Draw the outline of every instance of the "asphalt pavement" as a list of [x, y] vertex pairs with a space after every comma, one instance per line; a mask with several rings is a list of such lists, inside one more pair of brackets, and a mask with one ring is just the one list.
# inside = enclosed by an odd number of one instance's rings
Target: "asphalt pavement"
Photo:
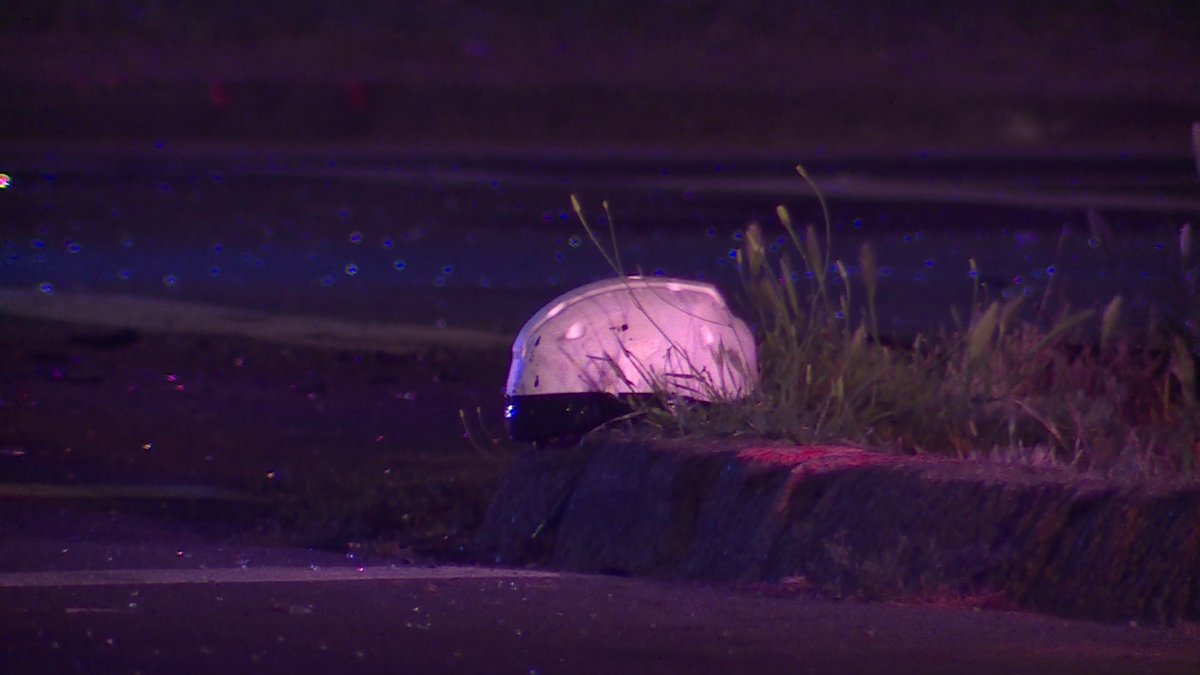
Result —
[[4, 629], [0, 633], [0, 665], [6, 673], [65, 672], [233, 672], [690, 673], [833, 672], [880, 673], [933, 672], [992, 673], [1193, 673], [1200, 664], [1200, 639], [1194, 628], [1158, 629], [1068, 621], [1027, 614], [954, 607], [877, 605], [817, 598], [785, 586], [729, 588], [531, 571], [433, 566], [261, 567], [248, 563], [240, 567], [0, 574]]
[[0, 500], [0, 671], [7, 673], [217, 672], [586, 673], [832, 673], [1194, 673], [1200, 665], [1200, 633], [1195, 626], [1156, 627], [1078, 621], [1010, 610], [988, 597], [927, 598], [919, 603], [877, 603], [817, 595], [799, 578], [772, 584], [697, 584], [441, 563], [407, 553], [338, 552], [264, 543], [228, 523], [111, 508], [88, 501], [22, 501]]

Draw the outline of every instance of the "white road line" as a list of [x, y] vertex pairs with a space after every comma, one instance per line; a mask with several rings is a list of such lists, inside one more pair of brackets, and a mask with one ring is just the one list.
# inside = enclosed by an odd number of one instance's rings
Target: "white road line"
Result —
[[[1152, 212], [1200, 212], [1200, 199], [1185, 197], [1081, 191], [1023, 191], [994, 186], [984, 182], [962, 184], [929, 180], [910, 180], [851, 175], [815, 176], [816, 183], [826, 197], [864, 201], [892, 201], [904, 203], [963, 204], [1051, 209], [1125, 209]], [[716, 194], [794, 196], [813, 197], [811, 187], [794, 175], [782, 177], [659, 177], [637, 176], [629, 178], [574, 176], [567, 179], [531, 173], [431, 170], [405, 172], [366, 168], [332, 172], [301, 169], [285, 172], [290, 177], [332, 179], [356, 182], [411, 183], [415, 181], [433, 186], [476, 185], [498, 183], [510, 185], [559, 188], [649, 191], [674, 190]], [[279, 173], [263, 173], [268, 176], [283, 175]]]
[[[965, 204], [1046, 209], [1123, 209], [1150, 212], [1200, 212], [1200, 200], [1186, 197], [1088, 192], [1019, 191], [981, 184], [951, 184], [928, 181], [886, 179], [847, 175], [817, 178], [816, 183], [826, 198], [851, 199], [862, 201], [893, 201], [902, 203]], [[704, 193], [758, 194], [788, 196], [812, 196], [811, 188], [802, 182], [792, 179], [732, 178], [695, 181], [673, 180], [675, 186], [666, 185], [667, 179], [662, 182], [661, 188], [673, 187]]]
[[196, 569], [140, 569], [55, 571], [0, 573], [0, 588], [21, 588], [199, 584], [261, 583], [306, 583], [389, 580], [452, 580], [501, 578], [506, 579], [558, 578], [558, 573], [549, 572], [456, 566], [434, 567], [379, 567], [263, 567]]
[[46, 294], [30, 289], [0, 288], [0, 312], [33, 318], [172, 333], [238, 335], [280, 343], [381, 351], [395, 353], [411, 353], [431, 345], [450, 345], [466, 349], [490, 349], [507, 348], [511, 343], [511, 336], [476, 330], [458, 329], [440, 329], [428, 326], [362, 321], [348, 321], [323, 317], [273, 314], [238, 308], [127, 295], [90, 293], [62, 293]]

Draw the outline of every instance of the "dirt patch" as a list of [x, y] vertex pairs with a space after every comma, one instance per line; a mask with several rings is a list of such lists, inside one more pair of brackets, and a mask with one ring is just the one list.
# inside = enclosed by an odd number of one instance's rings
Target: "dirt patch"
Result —
[[1103, 482], [1044, 467], [889, 456], [848, 448], [796, 448], [750, 440], [644, 442], [610, 438], [575, 448], [529, 451], [517, 459], [492, 504], [480, 543], [504, 564], [539, 562], [574, 570], [672, 578], [750, 581], [786, 581], [833, 594], [878, 599], [992, 598], [993, 603], [1092, 619], [1169, 623], [1200, 618], [1200, 486]]

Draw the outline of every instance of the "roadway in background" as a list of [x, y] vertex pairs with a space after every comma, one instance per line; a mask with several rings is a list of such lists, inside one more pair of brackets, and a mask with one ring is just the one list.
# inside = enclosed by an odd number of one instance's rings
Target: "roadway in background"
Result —
[[[49, 296], [76, 293], [124, 295], [295, 315], [513, 334], [527, 316], [561, 292], [612, 273], [570, 209], [569, 195], [578, 193], [597, 229], [607, 235], [602, 201], [609, 201], [625, 271], [711, 280], [737, 296], [738, 278], [733, 256], [747, 222], [762, 222], [777, 251], [791, 249], [774, 211], [784, 203], [800, 225], [822, 225], [819, 203], [786, 159], [748, 156], [724, 161], [649, 156], [488, 156], [464, 159], [438, 154], [215, 152], [148, 148], [133, 152], [28, 152], [5, 155], [11, 186], [0, 193], [0, 288]], [[1121, 292], [1135, 315], [1155, 300], [1168, 305], [1179, 297], [1178, 227], [1200, 216], [1200, 188], [1189, 157], [1082, 156], [1057, 158], [922, 156], [896, 158], [816, 158], [805, 164], [829, 199], [835, 253], [859, 282], [858, 248], [869, 241], [879, 259], [882, 328], [901, 335], [949, 321], [949, 306], [970, 299], [969, 259], [974, 258], [995, 299], [1027, 295], [1040, 304], [1049, 286], [1076, 306], [1100, 303]]]

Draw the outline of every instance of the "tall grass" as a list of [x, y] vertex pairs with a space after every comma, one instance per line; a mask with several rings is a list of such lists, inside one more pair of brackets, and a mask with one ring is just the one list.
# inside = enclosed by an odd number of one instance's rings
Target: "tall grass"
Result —
[[1101, 307], [1047, 314], [1044, 307], [1024, 307], [1024, 299], [993, 301], [977, 279], [968, 317], [899, 345], [880, 334], [877, 317], [878, 267], [869, 243], [860, 249], [856, 274], [830, 254], [831, 224], [822, 195], [801, 166], [797, 173], [815, 190], [824, 214], [823, 233], [810, 224], [801, 232], [784, 206], [777, 207], [778, 220], [792, 243], [791, 249], [771, 256], [759, 224], [748, 225], [737, 260], [744, 292], [758, 332], [759, 387], [749, 398], [713, 406], [678, 404], [642, 412], [659, 430], [682, 434], [752, 434], [791, 439], [801, 443], [847, 443], [895, 453], [999, 458], [1012, 461], [1061, 463], [1089, 472], [1138, 478], [1195, 477], [1200, 456], [1200, 425], [1196, 365], [1200, 347], [1200, 269], [1193, 254], [1191, 226], [1181, 228], [1176, 264], [1190, 303], [1175, 314], [1162, 314], [1141, 331], [1131, 334], [1122, 320], [1123, 297], [1117, 296]]

